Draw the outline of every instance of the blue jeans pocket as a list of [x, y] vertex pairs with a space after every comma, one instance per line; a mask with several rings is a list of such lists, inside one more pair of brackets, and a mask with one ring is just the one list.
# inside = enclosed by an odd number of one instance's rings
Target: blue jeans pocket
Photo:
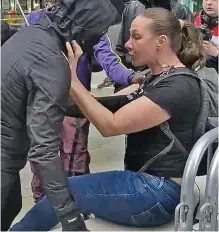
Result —
[[171, 215], [168, 213], [166, 211], [159, 202], [149, 209], [139, 214], [131, 216], [131, 221], [132, 225], [137, 226], [156, 226], [167, 223], [173, 219], [173, 215]]

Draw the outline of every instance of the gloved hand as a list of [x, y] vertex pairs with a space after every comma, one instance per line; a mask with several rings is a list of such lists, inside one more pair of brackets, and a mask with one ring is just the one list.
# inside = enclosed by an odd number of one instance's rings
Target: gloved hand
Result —
[[146, 78], [149, 71], [149, 69], [145, 69], [147, 70], [135, 72], [133, 76], [130, 76], [129, 83], [132, 84], [141, 84]]
[[82, 214], [77, 210], [74, 211], [60, 218], [60, 221], [62, 225], [62, 231], [89, 231], [86, 227], [84, 220], [84, 218]]

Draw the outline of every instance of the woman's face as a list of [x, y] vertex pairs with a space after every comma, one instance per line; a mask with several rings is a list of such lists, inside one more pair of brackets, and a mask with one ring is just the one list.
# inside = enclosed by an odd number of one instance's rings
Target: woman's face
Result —
[[153, 35], [150, 29], [151, 19], [148, 19], [142, 16], [137, 16], [133, 21], [130, 30], [130, 38], [127, 42], [125, 46], [129, 51], [129, 54], [132, 60], [133, 65], [137, 66], [141, 66], [148, 65], [156, 61], [157, 49], [157, 36]]
[[203, 8], [206, 13], [210, 16], [213, 17], [217, 17], [218, 15], [218, 0], [203, 0]]

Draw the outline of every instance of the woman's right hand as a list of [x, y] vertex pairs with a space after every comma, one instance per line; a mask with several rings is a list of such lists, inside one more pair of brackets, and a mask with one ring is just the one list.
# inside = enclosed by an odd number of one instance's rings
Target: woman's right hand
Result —
[[76, 72], [78, 61], [81, 56], [83, 53], [82, 49], [81, 48], [77, 43], [76, 41], [72, 41], [70, 45], [70, 42], [66, 42], [66, 48], [68, 53], [67, 56], [71, 71], [72, 75], [71, 74], [72, 78], [72, 79], [77, 77]]

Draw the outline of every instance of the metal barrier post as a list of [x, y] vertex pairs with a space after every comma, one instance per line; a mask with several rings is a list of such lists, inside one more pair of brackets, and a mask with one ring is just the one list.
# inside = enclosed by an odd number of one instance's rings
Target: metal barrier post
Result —
[[194, 204], [195, 199], [194, 194], [194, 185], [197, 172], [200, 163], [204, 154], [207, 149], [213, 142], [217, 141], [218, 135], [218, 128], [215, 128], [208, 132], [199, 139], [194, 146], [189, 156], [185, 167], [182, 181], [181, 192], [181, 196], [180, 203], [177, 207], [175, 213], [175, 226], [174, 230], [177, 231], [192, 231], [193, 229], [193, 217], [195, 205]]
[[218, 175], [219, 155], [219, 148], [217, 148], [212, 160], [207, 177], [206, 187], [205, 192], [205, 200], [200, 210], [200, 215], [199, 230], [202, 231], [217, 231], [217, 224], [218, 204]]
[[24, 13], [20, 4], [19, 0], [16, 0], [16, 2], [18, 6], [25, 21], [28, 26], [29, 26], [29, 23]]
[[213, 150], [212, 146], [209, 146], [208, 149], [207, 163], [207, 174], [208, 174], [211, 162], [213, 155]]

